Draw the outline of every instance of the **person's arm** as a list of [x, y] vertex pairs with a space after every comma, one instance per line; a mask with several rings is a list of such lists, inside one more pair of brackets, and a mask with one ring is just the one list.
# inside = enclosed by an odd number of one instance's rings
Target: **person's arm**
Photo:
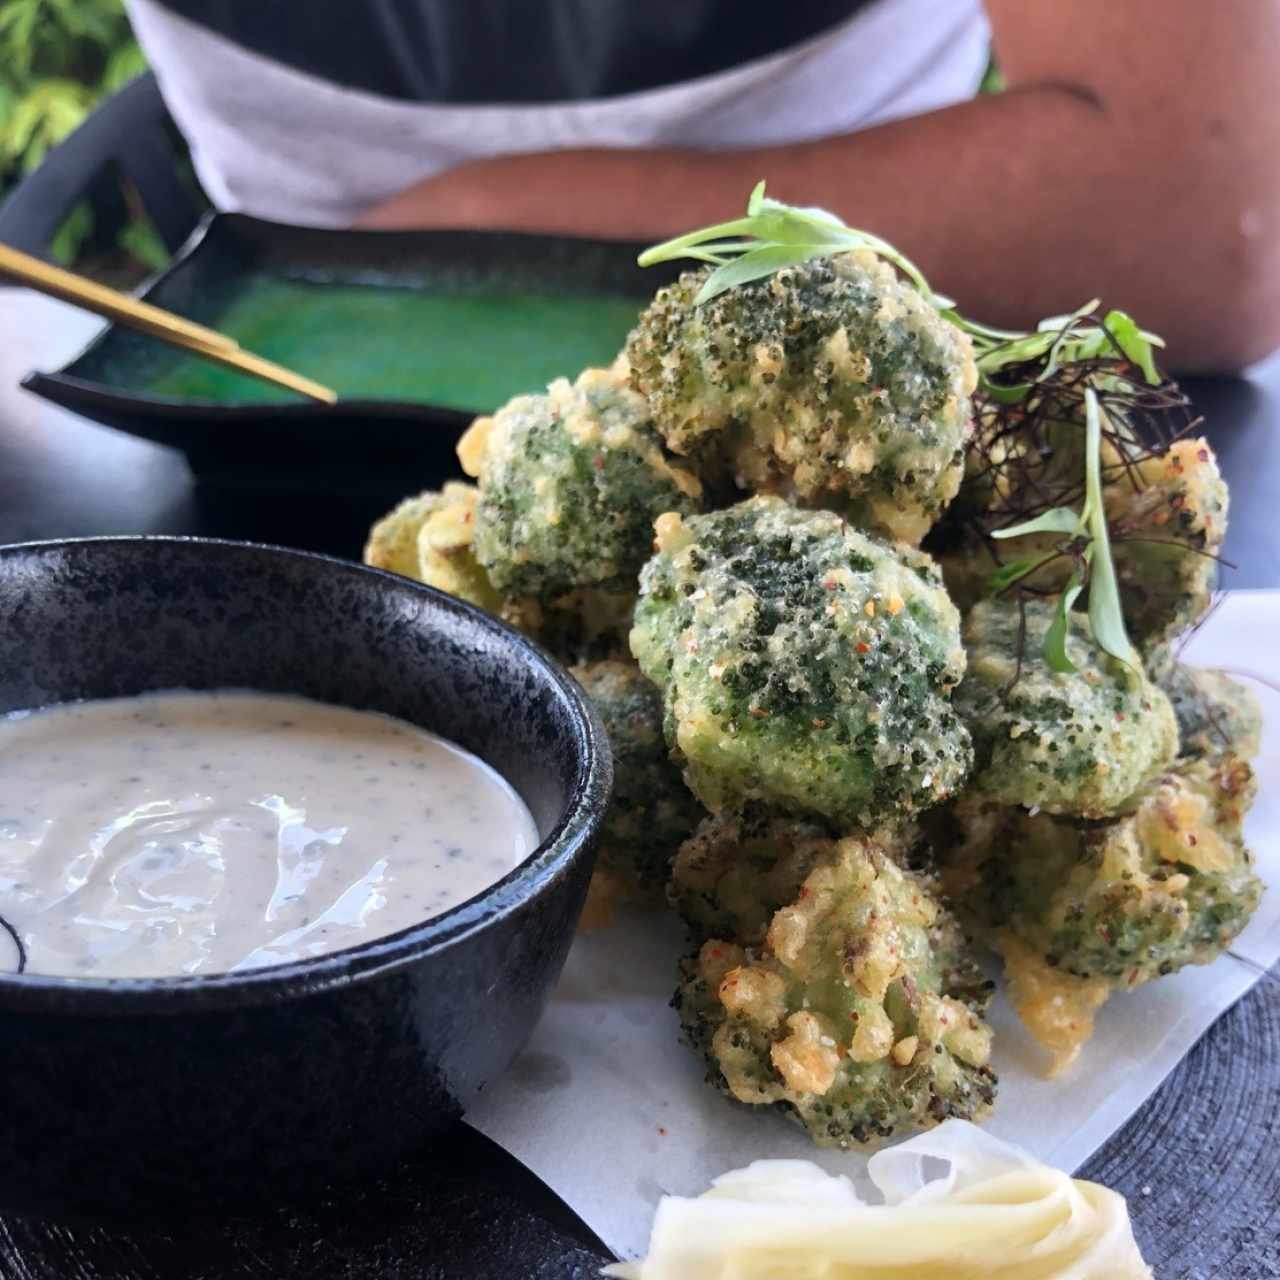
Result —
[[968, 314], [995, 324], [1028, 325], [1100, 294], [1167, 338], [1171, 363], [1184, 370], [1240, 369], [1280, 345], [1280, 6], [1252, 0], [1071, 0], [988, 0], [997, 56], [1007, 92], [857, 133], [798, 145], [715, 152], [669, 150], [569, 151], [477, 161], [422, 183], [364, 216], [363, 226], [486, 226], [652, 240], [738, 215], [753, 184], [763, 176], [777, 198], [829, 207], [849, 222], [893, 240]]

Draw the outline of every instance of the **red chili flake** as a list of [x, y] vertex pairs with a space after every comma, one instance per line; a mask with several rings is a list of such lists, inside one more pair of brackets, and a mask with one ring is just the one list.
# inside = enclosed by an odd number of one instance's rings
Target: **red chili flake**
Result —
[[605, 462], [602, 455], [596, 455], [593, 457], [592, 464], [593, 468], [599, 471], [604, 469]]
[[858, 641], [855, 647], [857, 652], [861, 654], [865, 654], [869, 652], [871, 647], [866, 641]]
[[1112, 939], [1109, 930], [1104, 926], [1098, 926], [1097, 931], [1098, 935], [1106, 942], [1110, 943]]

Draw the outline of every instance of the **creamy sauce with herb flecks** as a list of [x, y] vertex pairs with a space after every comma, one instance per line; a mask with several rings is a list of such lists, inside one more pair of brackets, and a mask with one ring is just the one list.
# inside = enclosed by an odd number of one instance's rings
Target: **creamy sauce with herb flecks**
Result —
[[[0, 718], [0, 915], [22, 940], [29, 974], [100, 978], [222, 973], [287, 962], [351, 947], [411, 926], [469, 899], [513, 869], [539, 842], [532, 818], [515, 791], [487, 765], [454, 744], [390, 717], [289, 697], [229, 691], [214, 693], [173, 692], [59, 706]], [[14, 971], [18, 949], [0, 928], [0, 972]]]

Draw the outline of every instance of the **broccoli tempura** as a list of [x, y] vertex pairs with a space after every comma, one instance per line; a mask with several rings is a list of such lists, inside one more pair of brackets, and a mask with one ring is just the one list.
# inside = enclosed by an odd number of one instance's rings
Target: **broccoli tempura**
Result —
[[856, 530], [833, 513], [798, 510], [777, 497], [757, 497], [724, 511], [686, 519], [670, 514], [658, 521], [658, 552], [644, 570], [630, 645], [642, 669], [664, 692], [666, 734], [685, 762], [688, 785], [716, 813], [754, 801], [784, 811], [823, 818], [839, 827], [873, 827], [889, 818], [918, 811], [947, 797], [961, 782], [972, 758], [968, 736], [948, 696], [965, 669], [957, 616], [928, 557], [909, 548], [889, 546]]
[[559, 378], [542, 394], [517, 396], [491, 417], [477, 419], [457, 447], [465, 471], [479, 479], [480, 499], [476, 515], [475, 552], [494, 585], [504, 593], [548, 599], [583, 588], [634, 592], [635, 579], [650, 551], [654, 518], [666, 511], [691, 512], [700, 506], [701, 486], [694, 476], [669, 461], [652, 426], [644, 399], [628, 387], [625, 360], [610, 369], [587, 369], [573, 384]]
[[440, 503], [425, 516], [417, 537], [419, 575], [425, 583], [501, 615], [517, 626], [521, 611], [516, 602], [504, 602], [474, 555], [475, 515], [480, 495], [473, 486], [456, 482], [445, 484]]
[[1106, 503], [1113, 543], [1113, 552], [1126, 626], [1148, 667], [1157, 678], [1172, 666], [1171, 643], [1203, 616], [1210, 605], [1218, 570], [1217, 558], [1227, 529], [1228, 491], [1206, 439], [1177, 440], [1166, 453], [1137, 463], [1132, 480], [1119, 481], [1108, 490]]
[[823, 827], [807, 820], [753, 811], [707, 817], [681, 846], [672, 865], [668, 896], [695, 938], [731, 939], [748, 947], [762, 944], [775, 911], [797, 899], [801, 886], [818, 861], [831, 854], [835, 841]]
[[606, 730], [613, 753], [615, 790], [598, 841], [597, 873], [604, 873], [625, 897], [662, 901], [673, 855], [704, 813], [682, 781], [679, 768], [672, 762], [663, 736], [661, 694], [630, 662], [602, 661], [571, 669], [595, 705]]
[[564, 662], [595, 660], [624, 652], [635, 598], [635, 588], [613, 590], [584, 588], [555, 597], [506, 596], [496, 590], [473, 551], [479, 492], [473, 485], [448, 481], [441, 492], [426, 492], [402, 503], [374, 527], [365, 551], [365, 563], [402, 573], [494, 613], [513, 626], [540, 641]]
[[475, 510], [479, 495], [472, 485], [451, 481], [439, 492], [427, 491], [405, 500], [373, 527], [364, 551], [364, 562], [423, 582], [493, 612], [500, 612], [504, 604], [475, 558], [472, 547]]
[[363, 553], [363, 562], [372, 567], [389, 571], [420, 580], [418, 553], [418, 540], [419, 532], [428, 515], [441, 505], [443, 494], [427, 491], [405, 499], [371, 528]]
[[1140, 672], [1109, 656], [1092, 640], [1086, 619], [1070, 614], [1065, 652], [1078, 669], [1073, 673], [1056, 673], [1044, 658], [1044, 640], [1055, 613], [1052, 604], [1040, 601], [1025, 602], [1025, 634], [1020, 635], [1022, 614], [1016, 601], [983, 601], [966, 618], [964, 635], [968, 656], [968, 671], [955, 696], [955, 708], [968, 726], [974, 743], [975, 769], [969, 784], [975, 794], [1006, 804], [1040, 808], [1049, 813], [1098, 818], [1117, 813], [1145, 782], [1170, 764], [1178, 752], [1177, 724], [1167, 696]]
[[732, 942], [709, 940], [684, 965], [676, 1002], [688, 1040], [709, 1062], [708, 1080], [742, 1103], [779, 1105], [800, 1120], [817, 1145], [841, 1147], [878, 1142], [905, 1130], [932, 1126], [951, 1116], [981, 1118], [993, 1103], [996, 1079], [987, 1066], [992, 1035], [980, 1016], [989, 991], [969, 956], [956, 946], [961, 936], [923, 880], [898, 868], [873, 841], [851, 836], [836, 843], [805, 879], [795, 903], [773, 914], [763, 949], [754, 952]]
[[692, 301], [708, 272], [689, 272], [657, 295], [627, 342], [633, 385], [647, 396], [655, 424], [672, 451], [689, 457], [713, 488], [730, 481], [743, 491], [780, 493], [808, 505], [830, 507], [894, 539], [917, 543], [958, 489], [976, 371], [970, 341], [885, 262], [865, 251], [784, 268], [765, 281], [737, 287], [696, 308]]
[[980, 935], [1006, 956], [1014, 1001], [1033, 1032], [1056, 1053], [1059, 1068], [1071, 1060], [1092, 1029], [1092, 1012], [1112, 989], [1128, 989], [1192, 963], [1210, 963], [1233, 941], [1258, 905], [1262, 888], [1242, 835], [1242, 822], [1257, 785], [1246, 762], [1224, 754], [1215, 760], [1185, 761], [1147, 786], [1132, 812], [1105, 823], [1089, 823], [988, 804], [971, 795], [961, 799], [951, 813], [960, 841], [944, 849], [944, 886]]
[[1249, 760], [1261, 750], [1262, 710], [1252, 690], [1234, 680], [1225, 672], [1216, 669], [1195, 667], [1178, 663], [1162, 684], [1171, 701], [1179, 726], [1181, 759], [1214, 758], [1226, 754]]

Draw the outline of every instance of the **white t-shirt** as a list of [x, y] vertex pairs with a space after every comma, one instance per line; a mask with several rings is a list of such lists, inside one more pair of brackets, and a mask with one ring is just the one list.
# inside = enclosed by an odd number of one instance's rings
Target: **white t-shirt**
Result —
[[263, 57], [148, 0], [125, 0], [135, 32], [155, 72], [170, 111], [190, 144], [198, 176], [216, 206], [301, 225], [344, 226], [371, 206], [444, 169], [492, 155], [580, 148], [744, 148], [781, 145], [849, 132], [968, 99], [976, 90], [988, 56], [989, 34], [981, 0], [876, 0], [851, 18], [798, 45], [715, 74], [612, 97], [522, 105], [426, 104], [345, 87]]

